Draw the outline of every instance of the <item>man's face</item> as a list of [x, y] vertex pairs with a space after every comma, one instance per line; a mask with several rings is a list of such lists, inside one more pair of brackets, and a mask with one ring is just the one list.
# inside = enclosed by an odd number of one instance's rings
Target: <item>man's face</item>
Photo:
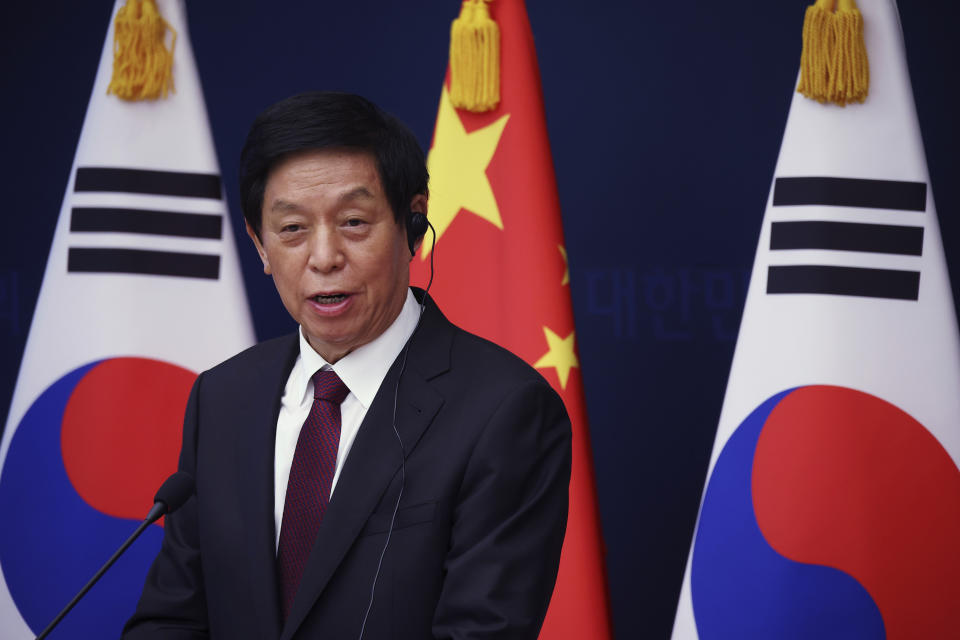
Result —
[[[247, 231], [258, 249], [266, 274], [271, 274], [284, 305], [293, 318], [300, 324], [310, 345], [330, 363], [378, 337], [395, 320], [404, 303], [409, 282], [410, 254], [403, 225], [397, 223], [385, 195], [373, 158], [367, 153], [345, 150], [316, 150], [293, 155], [279, 162], [268, 175], [263, 202], [261, 233], [259, 240], [247, 224]], [[419, 195], [411, 205], [418, 211], [426, 211], [426, 198]]]

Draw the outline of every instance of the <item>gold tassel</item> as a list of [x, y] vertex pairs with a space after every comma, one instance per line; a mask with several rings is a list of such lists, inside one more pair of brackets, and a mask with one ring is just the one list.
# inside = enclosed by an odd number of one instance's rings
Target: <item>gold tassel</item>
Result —
[[838, 104], [844, 105], [849, 102], [863, 102], [867, 95], [869, 87], [869, 66], [865, 47], [863, 17], [853, 0], [839, 0], [838, 9], [834, 17], [836, 50], [836, 69], [833, 76], [831, 99]]
[[807, 7], [803, 26], [800, 81], [797, 90], [805, 96], [824, 102], [829, 80], [828, 67], [829, 54], [834, 36], [834, 31], [831, 24], [833, 4], [833, 0], [817, 0], [816, 4]]
[[863, 34], [863, 20], [854, 0], [838, 0], [839, 6], [835, 8], [835, 0], [819, 0], [807, 8], [803, 28], [800, 81], [796, 90], [807, 97], [823, 103], [830, 102], [843, 106], [850, 102], [863, 102], [867, 95], [869, 87], [869, 70]]
[[[107, 92], [125, 100], [149, 100], [166, 97], [168, 92], [174, 89], [172, 75], [173, 51], [176, 40], [176, 32], [160, 15], [154, 0], [127, 0], [126, 4], [118, 10], [114, 24], [115, 29], [113, 74]], [[167, 30], [172, 35], [169, 51], [164, 45]]]
[[464, 0], [459, 17], [451, 24], [450, 63], [451, 79], [450, 96], [453, 106], [473, 112], [491, 111], [498, 105], [500, 98], [500, 36], [498, 24], [491, 19], [487, 3], [491, 0]]

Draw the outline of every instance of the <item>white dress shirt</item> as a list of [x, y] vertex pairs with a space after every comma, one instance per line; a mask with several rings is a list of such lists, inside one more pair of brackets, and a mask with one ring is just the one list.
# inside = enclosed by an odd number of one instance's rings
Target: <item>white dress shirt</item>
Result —
[[398, 317], [381, 335], [338, 360], [335, 365], [330, 365], [308, 343], [301, 328], [299, 333], [300, 353], [289, 375], [282, 398], [277, 424], [275, 446], [275, 544], [278, 544], [289, 475], [300, 431], [314, 401], [312, 377], [319, 369], [333, 369], [350, 391], [341, 405], [341, 431], [335, 472], [331, 487], [331, 497], [335, 488], [341, 471], [364, 418], [377, 393], [386, 374], [417, 326], [422, 308], [408, 288], [406, 299]]

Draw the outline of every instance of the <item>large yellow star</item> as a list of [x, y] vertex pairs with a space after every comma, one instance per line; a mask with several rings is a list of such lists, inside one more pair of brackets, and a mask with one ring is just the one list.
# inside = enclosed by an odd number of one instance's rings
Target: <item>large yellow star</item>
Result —
[[[492, 188], [485, 172], [495, 152], [509, 116], [505, 115], [489, 125], [471, 133], [467, 133], [449, 98], [448, 89], [443, 87], [433, 146], [428, 154], [427, 165], [430, 176], [428, 216], [435, 228], [437, 242], [463, 208], [488, 221], [499, 229], [504, 229], [500, 214]], [[425, 259], [430, 251], [425, 242], [420, 258]]]
[[574, 331], [565, 338], [561, 338], [547, 327], [542, 327], [548, 344], [548, 352], [534, 364], [535, 368], [555, 367], [562, 387], [565, 389], [570, 373], [571, 368], [580, 366], [574, 351]]

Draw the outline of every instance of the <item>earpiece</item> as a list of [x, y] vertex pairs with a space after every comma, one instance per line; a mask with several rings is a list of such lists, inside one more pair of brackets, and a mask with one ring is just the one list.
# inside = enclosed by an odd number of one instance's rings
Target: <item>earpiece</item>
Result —
[[427, 217], [423, 213], [412, 210], [408, 212], [406, 220], [406, 226], [408, 245], [412, 256], [415, 254], [415, 249], [417, 240], [425, 235], [429, 224]]

